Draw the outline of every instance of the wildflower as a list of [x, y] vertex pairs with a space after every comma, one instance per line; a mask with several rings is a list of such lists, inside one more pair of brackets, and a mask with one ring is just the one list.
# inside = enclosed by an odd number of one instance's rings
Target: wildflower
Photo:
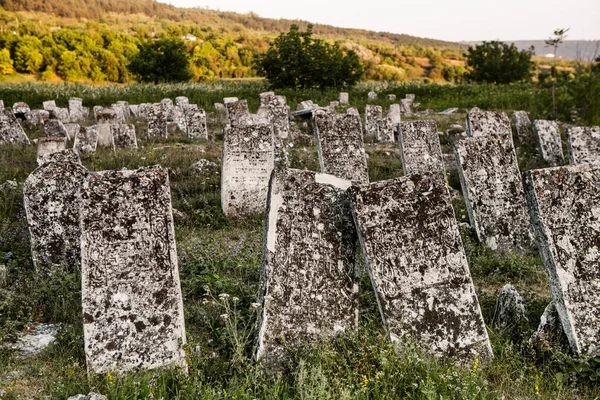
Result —
[[378, 381], [380, 377], [380, 372], [377, 372], [375, 376], [375, 380]]
[[230, 295], [226, 293], [223, 293], [219, 294], [219, 299], [224, 300], [228, 299], [230, 296]]
[[477, 357], [474, 362], [473, 368], [472, 371], [474, 373], [476, 373], [478, 366], [479, 362], [479, 358]]
[[229, 317], [229, 316], [226, 312], [225, 314], [221, 314], [220, 317], [224, 319], [230, 318]]
[[109, 386], [113, 386], [114, 384], [113, 378], [111, 373], [109, 372], [111, 371], [107, 372], [107, 375]]
[[251, 303], [251, 306], [256, 309], [260, 307], [260, 303]]
[[537, 397], [538, 396], [540, 395], [539, 388], [539, 387], [536, 383], [535, 387], [535, 391]]
[[362, 387], [363, 391], [366, 390], [367, 384], [368, 386], [369, 381], [368, 377], [365, 375], [363, 375], [363, 380]]
[[237, 297], [233, 297], [232, 300], [234, 302], [238, 302], [239, 300], [239, 298]]

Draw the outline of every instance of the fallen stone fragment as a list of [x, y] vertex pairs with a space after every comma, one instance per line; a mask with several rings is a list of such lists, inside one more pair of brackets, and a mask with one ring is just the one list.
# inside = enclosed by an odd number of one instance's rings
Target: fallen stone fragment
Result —
[[520, 294], [512, 284], [507, 284], [500, 289], [495, 309], [494, 318], [494, 325], [501, 329], [506, 329], [514, 326], [523, 319], [526, 319], [525, 313], [526, 313], [522, 296]]

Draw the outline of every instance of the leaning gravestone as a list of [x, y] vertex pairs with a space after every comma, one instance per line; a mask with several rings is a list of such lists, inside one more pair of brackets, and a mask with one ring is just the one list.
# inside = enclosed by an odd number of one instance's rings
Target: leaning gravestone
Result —
[[56, 119], [48, 119], [44, 124], [44, 132], [46, 136], [51, 137], [64, 137], [70, 140], [69, 134], [65, 126], [60, 120]]
[[417, 343], [439, 355], [458, 356], [462, 358], [491, 357], [492, 351], [474, 287], [471, 278], [459, 230], [444, 182], [428, 175], [415, 175], [352, 188], [355, 217], [372, 284], [376, 291], [379, 308], [392, 340], [399, 341], [407, 333]]
[[466, 128], [467, 136], [472, 137], [495, 135], [512, 135], [512, 131], [510, 121], [506, 113], [499, 111], [484, 111], [476, 107], [469, 111], [466, 117]]
[[525, 175], [525, 181], [532, 219], [544, 264], [549, 274], [552, 297], [571, 347], [576, 354], [587, 354], [597, 352], [600, 346], [600, 276], [598, 272], [600, 261], [600, 253], [598, 249], [598, 233], [600, 229], [599, 209], [600, 199], [600, 165], [581, 164], [570, 166], [527, 171]]
[[66, 131], [68, 140], [75, 138], [76, 134], [79, 132], [80, 126], [79, 124], [72, 123], [63, 124], [63, 125]]
[[366, 135], [371, 135], [375, 137], [379, 137], [379, 128], [382, 123], [382, 107], [374, 105], [368, 104], [365, 107], [365, 121], [364, 126]]
[[43, 104], [43, 109], [47, 111], [49, 111], [57, 108], [56, 104], [54, 100], [49, 100], [51, 101], [45, 101], [41, 104]]
[[124, 120], [129, 120], [131, 117], [131, 111], [129, 103], [126, 101], [124, 101], [120, 100], [122, 101], [117, 101], [116, 105], [120, 106], [122, 110]]
[[5, 108], [0, 111], [0, 144], [30, 144], [30, 142], [22, 127], [10, 108]]
[[74, 151], [79, 154], [84, 154], [95, 153], [97, 148], [98, 138], [98, 131], [96, 126], [90, 127], [81, 126], [78, 133], [75, 136], [73, 147]]
[[221, 203], [224, 214], [228, 216], [237, 217], [265, 213], [269, 181], [271, 173], [274, 167], [274, 139], [271, 125], [267, 120], [254, 116], [244, 118], [244, 124], [233, 124], [225, 126], [224, 131], [221, 183]]
[[525, 249], [529, 248], [532, 243], [531, 230], [524, 192], [516, 156], [511, 137], [507, 135], [491, 135], [460, 140], [455, 147], [455, 153], [462, 189], [471, 223], [480, 241], [487, 244], [492, 250], [499, 247]]
[[62, 151], [66, 149], [66, 137], [45, 137], [43, 138], [39, 138], [37, 142], [37, 154], [36, 158], [38, 167], [46, 162], [51, 154]]
[[23, 121], [29, 120], [31, 111], [29, 105], [23, 102], [18, 102], [13, 104], [12, 110], [16, 118]]
[[116, 124], [114, 125], [110, 125], [111, 133], [112, 138], [113, 136], [114, 146], [118, 149], [137, 149], [137, 144], [135, 128], [134, 124]]
[[200, 110], [196, 104], [192, 104], [184, 107], [187, 131], [188, 138], [195, 139], [208, 140], [207, 119], [205, 110], [201, 109]]
[[266, 223], [266, 235], [259, 296], [262, 304], [259, 321], [258, 346], [257, 358], [271, 364], [280, 364], [289, 354], [287, 349], [319, 339], [357, 330], [358, 322], [358, 283], [355, 265], [356, 234], [352, 217], [350, 199], [345, 191], [352, 183], [332, 176], [304, 170], [275, 170], [271, 179]]
[[82, 294], [85, 354], [89, 373], [124, 372], [135, 369], [150, 369], [172, 365], [186, 367], [184, 347], [186, 342], [182, 298], [179, 277], [168, 174], [166, 170], [158, 166], [134, 170], [108, 171], [93, 173], [85, 180], [81, 192], [81, 248]]
[[415, 120], [401, 123], [400, 140], [400, 151], [403, 169], [406, 176], [429, 173], [445, 182], [445, 172], [442, 152], [439, 137], [437, 131], [437, 123], [433, 120]]
[[570, 127], [566, 129], [570, 164], [592, 163], [596, 163], [600, 161], [600, 126], [594, 127]]
[[538, 151], [541, 158], [547, 161], [555, 164], [559, 164], [564, 162], [561, 137], [558, 125], [556, 121], [542, 120], [533, 120], [533, 130], [536, 137]]
[[338, 100], [340, 104], [348, 104], [349, 102], [349, 96], [347, 92], [340, 92], [339, 94], [339, 98]]
[[249, 115], [249, 111], [248, 106], [246, 100], [240, 100], [236, 101], [233, 101], [225, 103], [226, 108], [228, 113], [229, 123], [233, 125], [239, 124], [241, 120], [242, 120]]
[[400, 124], [401, 120], [401, 115], [400, 108], [399, 104], [391, 104], [390, 108], [385, 117], [380, 120], [380, 125], [378, 129], [377, 140], [379, 142], [386, 142], [391, 143], [395, 142], [395, 136], [399, 129]]
[[153, 104], [148, 108], [146, 117], [148, 124], [148, 137], [155, 138], [168, 138], [167, 123], [167, 110], [164, 104], [160, 103], [155, 103], [157, 104]]
[[519, 137], [525, 137], [530, 135], [531, 129], [531, 122], [528, 115], [526, 111], [514, 111], [513, 116], [514, 121], [516, 130]]
[[357, 183], [368, 183], [369, 179], [363, 139], [360, 123], [360, 117], [353, 114], [334, 114], [319, 110], [314, 113], [314, 129], [316, 137], [321, 172]]
[[289, 107], [286, 102], [286, 96], [274, 95], [265, 99], [268, 110], [268, 117], [273, 127], [273, 132], [276, 137], [284, 139], [288, 138], [290, 130], [289, 125]]
[[58, 268], [73, 272], [79, 270], [80, 262], [80, 240], [79, 207], [80, 203], [78, 193], [88, 172], [81, 164], [77, 155], [71, 149], [48, 155], [47, 162], [32, 172], [26, 180], [23, 189], [25, 207], [31, 240], [31, 251], [36, 270], [41, 273], [51, 274]]

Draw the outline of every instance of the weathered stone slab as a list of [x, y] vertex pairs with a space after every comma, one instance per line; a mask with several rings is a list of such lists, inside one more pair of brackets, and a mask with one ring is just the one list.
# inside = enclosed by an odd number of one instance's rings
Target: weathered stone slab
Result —
[[35, 109], [30, 111], [30, 118], [28, 122], [34, 125], [38, 125], [42, 124], [46, 121], [48, 120], [50, 115], [48, 111], [44, 110]]
[[600, 263], [600, 255], [598, 238], [600, 231], [600, 166], [592, 164], [581, 164], [570, 166], [527, 171], [524, 175], [531, 215], [544, 264], [549, 273], [552, 297], [571, 347], [576, 354], [585, 354], [597, 352], [600, 346], [600, 271], [598, 267]]
[[71, 123], [66, 123], [68, 124], [63, 124], [67, 134], [67, 138], [70, 140], [74, 138], [76, 136], [80, 129], [80, 125], [79, 124]]
[[68, 100], [69, 118], [71, 122], [78, 122], [82, 121], [86, 118], [87, 114], [84, 109], [81, 98], [71, 98]]
[[87, 154], [96, 152], [98, 140], [98, 131], [96, 126], [91, 127], [87, 127], [81, 126], [78, 132], [75, 136], [73, 147], [74, 151], [79, 154]]
[[51, 137], [64, 137], [70, 139], [69, 133], [64, 125], [60, 120], [54, 119], [48, 119], [44, 124], [44, 132], [46, 136]]
[[112, 104], [110, 108], [115, 111], [116, 115], [115, 121], [112, 122], [114, 123], [123, 123], [128, 119], [129, 113], [129, 107], [127, 103], [127, 105], [122, 102], [118, 102], [113, 104]]
[[12, 110], [16, 118], [22, 121], [26, 121], [30, 119], [30, 113], [31, 111], [29, 105], [23, 102], [18, 102], [13, 104]]
[[142, 118], [147, 119], [148, 114], [148, 110], [151, 108], [152, 104], [148, 103], [143, 103], [138, 105], [138, 118]]
[[176, 106], [184, 108], [186, 106], [190, 104], [188, 98], [184, 96], [179, 96], [175, 98], [175, 102]]
[[197, 105], [193, 104], [194, 105], [189, 105], [184, 108], [186, 121], [187, 131], [188, 138], [195, 139], [208, 140], [207, 119], [205, 110], [199, 109]]
[[259, 332], [257, 357], [268, 363], [279, 364], [288, 356], [288, 349], [318, 339], [356, 330], [358, 323], [358, 283], [355, 265], [357, 237], [352, 217], [350, 200], [346, 190], [352, 183], [332, 176], [304, 170], [276, 170], [271, 180], [266, 225], [266, 236], [261, 279], [260, 299], [262, 306], [258, 323]]
[[593, 163], [600, 162], [600, 126], [594, 127], [570, 127], [566, 129], [569, 155], [570, 164]]
[[171, 109], [171, 115], [172, 119], [175, 123], [177, 128], [178, 129], [182, 132], [187, 132], [186, 120], [185, 111], [182, 107], [176, 106]]
[[133, 104], [129, 105], [130, 114], [135, 118], [140, 118], [139, 111], [139, 105], [136, 105]]
[[225, 123], [228, 121], [227, 113], [227, 109], [223, 103], [214, 103], [216, 117], [218, 122]]
[[168, 109], [173, 107], [173, 101], [169, 98], [165, 98], [160, 101], [161, 105], [162, 104]]
[[439, 137], [437, 133], [437, 124], [435, 120], [416, 120], [414, 121], [406, 121], [401, 123], [401, 129], [399, 137], [401, 158], [404, 172], [407, 177], [414, 174], [422, 175], [426, 173], [430, 173], [435, 177], [445, 182], [445, 170]]
[[416, 95], [414, 94], [406, 94], [405, 97], [406, 100], [410, 101], [411, 106], [412, 105], [412, 101], [413, 103], [416, 98]]
[[512, 128], [507, 114], [501, 111], [484, 111], [476, 107], [469, 111], [466, 117], [466, 128], [467, 136], [472, 137], [476, 137], [494, 135], [512, 135]]
[[236, 97], [225, 97], [223, 100], [223, 104], [225, 105], [232, 102], [236, 102], [240, 100]]
[[269, 102], [270, 102], [275, 95], [275, 92], [271, 91], [267, 92], [264, 92], [259, 94], [259, 99], [261, 107], [262, 106], [268, 107]]
[[80, 163], [76, 154], [71, 149], [49, 155], [47, 162], [32, 172], [26, 180], [23, 189], [25, 207], [31, 240], [31, 248], [34, 265], [39, 273], [52, 274], [58, 267], [67, 271], [78, 271], [80, 266], [80, 247], [79, 202], [78, 193], [88, 172]]
[[240, 121], [249, 115], [249, 111], [248, 106], [246, 100], [241, 100], [225, 103], [228, 114], [229, 123], [233, 125], [240, 124]]
[[353, 114], [333, 114], [319, 110], [314, 113], [314, 129], [316, 137], [321, 172], [358, 183], [368, 183], [369, 179], [363, 139], [360, 123], [360, 117]]
[[155, 138], [168, 138], [167, 121], [167, 110], [162, 102], [157, 104], [153, 104], [147, 109], [147, 113], [146, 117], [148, 124], [148, 137]]
[[365, 125], [364, 123], [365, 130], [365, 134], [375, 136], [377, 139], [379, 136], [379, 129], [382, 124], [383, 114], [381, 106], [367, 104], [365, 107]]
[[22, 127], [10, 108], [5, 108], [0, 111], [0, 144], [30, 144], [30, 142]]
[[115, 148], [120, 149], [134, 149], [138, 148], [137, 144], [135, 126], [132, 124], [115, 124], [110, 126], [111, 134], [112, 135]]
[[112, 108], [104, 108], [96, 113], [96, 118], [98, 123], [96, 127], [97, 131], [97, 146], [108, 148], [114, 150], [115, 148], [113, 133], [111, 126], [118, 124], [122, 117], [116, 109]]
[[372, 91], [370, 92], [368, 92], [367, 96], [368, 100], [376, 100], [377, 98], [377, 93]]
[[513, 285], [509, 283], [502, 287], [499, 292], [494, 313], [494, 319], [493, 323], [496, 327], [504, 330], [512, 328], [522, 320], [527, 319], [525, 305], [522, 297]]
[[379, 308], [392, 340], [402, 340], [403, 334], [408, 334], [418, 343], [437, 354], [471, 358], [492, 356], [492, 351], [469, 270], [457, 223], [455, 219], [448, 192], [443, 181], [426, 175], [415, 175], [353, 188], [355, 218], [373, 286], [376, 291]]
[[271, 173], [274, 167], [274, 139], [271, 124], [265, 119], [247, 117], [244, 124], [233, 124], [225, 126], [224, 131], [221, 183], [221, 203], [224, 214], [228, 216], [237, 217], [265, 213], [269, 181]]
[[455, 147], [455, 152], [461, 184], [471, 224], [477, 234], [478, 239], [493, 249], [501, 247], [507, 248], [528, 249], [532, 244], [531, 229], [522, 182], [511, 137], [507, 135], [491, 135], [460, 140]]
[[381, 119], [380, 124], [377, 135], [377, 141], [387, 143], [391, 143], [395, 142], [395, 138], [396, 134], [399, 130], [401, 118], [400, 108], [399, 104], [391, 104], [389, 110], [386, 114], [384, 118]]
[[556, 121], [542, 120], [533, 120], [533, 131], [536, 137], [538, 151], [541, 158], [552, 163], [558, 164], [564, 162], [562, 147], [562, 142], [558, 125]]
[[66, 123], [71, 122], [68, 108], [64, 108], [56, 107], [56, 108], [49, 110], [51, 120], [52, 119], [57, 119], [64, 123]]
[[388, 100], [392, 101], [396, 100], [396, 95], [394, 94], [389, 94], [388, 95], [387, 94]]
[[66, 137], [45, 137], [43, 138], [39, 138], [37, 142], [37, 165], [39, 166], [43, 164], [48, 161], [48, 156], [54, 153], [62, 151], [66, 149]]
[[514, 111], [513, 115], [516, 131], [519, 137], [523, 137], [530, 136], [531, 130], [531, 122], [528, 115], [526, 111]]
[[43, 104], [43, 109], [47, 111], [53, 110], [53, 109], [57, 108], [56, 104], [54, 100], [48, 100], [50, 101], [45, 101], [41, 104]]
[[117, 101], [117, 103], [116, 104], [122, 107], [123, 115], [125, 121], [129, 120], [131, 117], [131, 111], [129, 103], [126, 101], [120, 100], [122, 101]]
[[407, 115], [405, 116], [410, 116], [413, 114], [412, 107], [412, 100], [408, 99], [401, 99], [400, 102], [401, 110], [402, 114]]
[[290, 130], [289, 125], [289, 112], [290, 108], [287, 104], [285, 96], [273, 95], [274, 96], [265, 97], [266, 106], [268, 110], [268, 118], [273, 127], [273, 132], [276, 137], [284, 139], [288, 138]]
[[459, 109], [455, 107], [454, 107], [443, 110], [437, 114], [444, 115], [450, 115], [454, 113]]
[[168, 175], [166, 170], [159, 167], [151, 167], [135, 170], [105, 171], [91, 174], [84, 182], [81, 192], [81, 247], [82, 293], [85, 353], [89, 373], [124, 372], [135, 369], [151, 369], [171, 365], [186, 367], [184, 347], [186, 342], [182, 298], [179, 277]]
[[341, 92], [340, 91], [338, 100], [340, 104], [348, 104], [349, 102], [349, 94], [346, 92]]

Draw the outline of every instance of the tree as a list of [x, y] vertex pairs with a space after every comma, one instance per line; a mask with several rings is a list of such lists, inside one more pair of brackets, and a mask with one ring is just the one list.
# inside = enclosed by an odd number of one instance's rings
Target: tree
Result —
[[155, 41], [148, 41], [142, 44], [138, 53], [132, 57], [128, 68], [131, 73], [137, 75], [138, 79], [145, 82], [180, 82], [189, 80], [193, 75], [190, 69], [189, 57], [184, 42], [176, 38], [165, 38]]
[[528, 50], [519, 51], [514, 44], [508, 44], [498, 41], [484, 42], [474, 47], [469, 47], [466, 54], [469, 70], [465, 76], [467, 80], [477, 82], [484, 82], [500, 84], [505, 84], [513, 82], [530, 80], [533, 72], [534, 64], [531, 60], [533, 53], [533, 47]]
[[338, 43], [332, 44], [312, 37], [312, 26], [309, 25], [306, 32], [300, 32], [298, 25], [292, 25], [288, 33], [283, 33], [274, 40], [267, 52], [257, 59], [256, 68], [267, 77], [272, 86], [279, 88], [287, 87], [298, 88], [321, 87], [339, 87], [353, 85], [362, 77], [364, 69], [356, 53], [352, 50], [344, 52]]
[[34, 73], [38, 72], [43, 63], [42, 46], [42, 42], [37, 37], [31, 36], [25, 36], [15, 45], [14, 56], [14, 61], [15, 69], [19, 72], [23, 72]]
[[10, 53], [8, 49], [4, 49], [0, 50], [0, 75], [10, 75], [14, 73], [13, 62], [11, 58], [10, 57]]
[[558, 47], [564, 40], [566, 37], [566, 32], [568, 32], [570, 28], [558, 29], [554, 31], [554, 36], [545, 41], [545, 44], [548, 46], [553, 47], [553, 54], [554, 56], [553, 61], [553, 65], [551, 69], [552, 77], [552, 93], [553, 113], [555, 119], [557, 114], [556, 105], [555, 89], [556, 87], [556, 55]]

